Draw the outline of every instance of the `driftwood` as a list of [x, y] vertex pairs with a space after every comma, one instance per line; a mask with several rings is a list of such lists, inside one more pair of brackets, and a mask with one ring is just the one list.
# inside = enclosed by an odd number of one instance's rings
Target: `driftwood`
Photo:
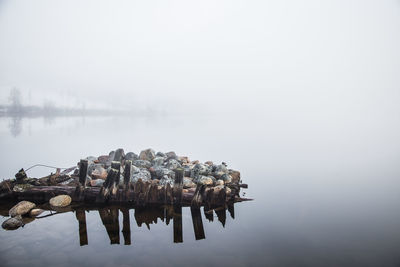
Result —
[[12, 191], [10, 183], [4, 183], [2, 184], [10, 189], [6, 189], [0, 197], [1, 201], [20, 200], [25, 200], [32, 201], [36, 203], [44, 203], [54, 196], [63, 194], [71, 196], [74, 202], [97, 203], [126, 203], [141, 206], [151, 205], [170, 204], [199, 207], [205, 204], [209, 206], [215, 206], [223, 204], [226, 202], [238, 202], [250, 199], [239, 198], [234, 185], [231, 189], [230, 196], [226, 195], [225, 190], [221, 190], [218, 194], [215, 194], [212, 188], [205, 190], [206, 186], [202, 185], [198, 186], [195, 191], [183, 192], [181, 189], [179, 194], [173, 192], [173, 188], [168, 184], [165, 186], [160, 186], [153, 182], [144, 182], [140, 180], [134, 184], [130, 184], [127, 188], [117, 188], [112, 191], [113, 182], [118, 172], [112, 168], [103, 187], [89, 187], [83, 188], [82, 184], [76, 187], [72, 186], [34, 186], [19, 192]]

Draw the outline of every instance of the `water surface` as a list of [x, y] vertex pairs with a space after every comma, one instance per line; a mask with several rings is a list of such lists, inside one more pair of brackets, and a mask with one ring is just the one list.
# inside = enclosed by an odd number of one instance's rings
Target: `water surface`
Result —
[[[158, 151], [172, 151], [202, 161], [227, 162], [229, 167], [241, 171], [243, 181], [250, 186], [244, 193], [255, 201], [234, 204], [234, 219], [227, 210], [224, 226], [215, 212], [210, 222], [200, 210], [205, 238], [196, 240], [191, 208], [182, 208], [182, 243], [174, 243], [173, 219], [168, 225], [158, 216], [156, 222], [138, 224], [136, 215], [141, 212], [129, 209], [130, 244], [126, 244], [123, 231], [124, 217], [122, 210], [116, 210], [119, 218], [112, 237], [120, 241], [113, 244], [98, 210], [84, 210], [88, 243], [82, 246], [77, 212], [73, 211], [35, 220], [15, 231], [0, 231], [0, 257], [4, 266], [83, 265], [127, 266], [136, 265], [163, 266], [191, 265], [212, 266], [399, 266], [400, 227], [399, 160], [399, 124], [381, 116], [369, 117], [357, 112], [340, 119], [312, 114], [301, 116], [294, 113], [261, 114], [245, 112], [241, 115], [230, 115], [135, 118], [129, 117], [89, 117], [55, 118], [51, 121], [41, 118], [22, 118], [16, 132], [11, 118], [0, 118], [0, 151], [2, 166], [0, 173], [2, 178], [12, 177], [20, 168], [42, 163], [62, 167], [74, 166], [82, 157], [104, 154], [119, 147], [136, 152], [151, 147]], [[35, 168], [28, 172], [33, 177], [48, 175], [49, 169]]]

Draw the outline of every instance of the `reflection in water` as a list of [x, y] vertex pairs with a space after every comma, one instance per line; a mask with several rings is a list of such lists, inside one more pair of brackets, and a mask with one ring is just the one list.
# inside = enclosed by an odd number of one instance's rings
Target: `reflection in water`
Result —
[[[112, 207], [92, 208], [88, 208], [82, 207], [75, 209], [76, 216], [79, 226], [79, 234], [80, 246], [88, 245], [88, 236], [85, 212], [93, 209], [98, 210], [99, 215], [108, 235], [111, 244], [120, 244], [120, 235], [119, 212], [120, 210], [122, 214], [123, 227], [121, 232], [124, 240], [124, 245], [131, 245], [131, 236], [129, 208], [127, 207], [120, 207], [110, 206]], [[150, 228], [150, 224], [157, 223], [158, 218], [167, 225], [173, 220], [173, 243], [183, 243], [183, 237], [182, 212], [182, 206], [164, 206], [162, 207], [140, 208], [134, 210], [134, 216], [138, 227], [141, 227], [144, 223], [149, 230]], [[197, 240], [205, 239], [205, 235], [200, 208], [191, 208], [191, 213], [195, 238]], [[219, 220], [222, 224], [224, 226], [226, 218], [226, 208], [222, 207], [215, 210]], [[205, 210], [204, 215], [209, 221], [213, 221], [213, 210]], [[233, 204], [228, 207], [231, 215], [233, 214]]]
[[14, 116], [10, 118], [9, 124], [8, 126], [11, 134], [15, 137], [21, 134], [22, 130], [22, 117], [20, 116]]

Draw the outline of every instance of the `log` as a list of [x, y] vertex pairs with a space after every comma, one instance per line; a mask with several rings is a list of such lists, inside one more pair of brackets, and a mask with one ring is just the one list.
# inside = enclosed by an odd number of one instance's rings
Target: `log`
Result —
[[[187, 192], [182, 192], [181, 203], [174, 203], [172, 188], [169, 183], [165, 186], [160, 186], [152, 182], [148, 182], [144, 183], [141, 179], [133, 185], [133, 193], [131, 190], [126, 199], [114, 196], [110, 196], [110, 187], [113, 183], [114, 176], [117, 174], [117, 170], [111, 169], [107, 177], [106, 181], [101, 188], [97, 187], [86, 187], [81, 198], [76, 198], [76, 187], [72, 186], [34, 186], [19, 192], [13, 191], [10, 183], [2, 182], [5, 188], [0, 195], [0, 202], [8, 202], [18, 200], [26, 200], [38, 203], [42, 203], [47, 202], [51, 198], [58, 195], [65, 194], [71, 196], [74, 202], [91, 203], [129, 203], [137, 206], [173, 204], [188, 206], [200, 207], [205, 204], [208, 205], [208, 209], [224, 204], [224, 193], [218, 193], [216, 199], [210, 198], [215, 196], [212, 188], [210, 189], [203, 185], [198, 186], [195, 192], [191, 191]], [[228, 202], [238, 202], [252, 200], [235, 196]], [[124, 194], [124, 188], [118, 188], [115, 194]]]

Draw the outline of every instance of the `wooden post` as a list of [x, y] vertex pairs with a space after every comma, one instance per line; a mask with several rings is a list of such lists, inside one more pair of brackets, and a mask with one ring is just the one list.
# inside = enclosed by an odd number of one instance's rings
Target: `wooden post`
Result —
[[195, 239], [198, 240], [205, 239], [205, 235], [200, 210], [199, 208], [191, 207], [191, 211], [193, 226], [195, 235]]
[[79, 182], [81, 186], [85, 187], [86, 183], [87, 174], [88, 168], [88, 160], [86, 159], [82, 159], [80, 160], [79, 171]]
[[196, 188], [196, 190], [192, 200], [191, 205], [193, 207], [200, 207], [203, 201], [203, 194], [205, 190], [206, 186], [204, 185], [198, 184]]
[[80, 246], [88, 245], [88, 241], [87, 230], [86, 221], [85, 210], [83, 209], [77, 209], [76, 212], [76, 217], [78, 221], [79, 225], [79, 230]]
[[233, 220], [234, 219], [235, 219], [234, 204], [235, 203], [229, 203], [228, 206], [228, 210]]
[[174, 206], [173, 222], [174, 234], [174, 243], [182, 243], [183, 241], [182, 219], [182, 207], [180, 206]]
[[174, 170], [175, 174], [175, 178], [173, 190], [174, 198], [174, 204], [177, 205], [181, 205], [182, 197], [183, 183], [184, 173], [184, 169], [182, 168], [178, 168]]
[[219, 221], [220, 221], [223, 227], [225, 227], [226, 219], [226, 209], [224, 207], [220, 207], [220, 208], [215, 209], [215, 211]]
[[129, 209], [127, 208], [122, 208], [121, 211], [123, 215], [123, 227], [122, 231], [124, 239], [124, 244], [127, 245], [131, 245], [131, 237], [130, 224], [130, 220]]
[[116, 161], [112, 161], [111, 164], [111, 168], [116, 170], [118, 171], [118, 175], [114, 181], [114, 185], [116, 185], [118, 187], [120, 180], [120, 176], [121, 162]]
[[96, 199], [96, 202], [100, 203], [104, 203], [107, 199], [109, 195], [111, 189], [114, 183], [114, 180], [118, 174], [118, 171], [114, 169], [110, 169], [110, 170], [104, 183]]

